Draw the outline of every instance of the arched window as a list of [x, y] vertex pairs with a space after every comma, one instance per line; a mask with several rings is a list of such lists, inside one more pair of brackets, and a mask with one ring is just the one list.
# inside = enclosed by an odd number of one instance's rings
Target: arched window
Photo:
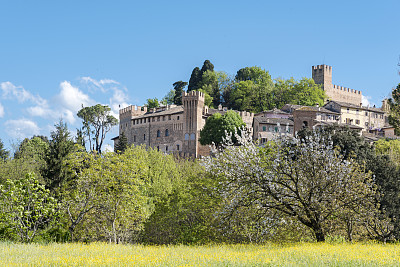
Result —
[[168, 152], [168, 147], [167, 145], [165, 151]]
[[195, 134], [193, 132], [190, 136], [190, 140], [195, 140]]
[[169, 130], [167, 128], [165, 131], [165, 136], [169, 136]]
[[157, 137], [160, 137], [160, 130], [157, 130]]
[[189, 140], [189, 134], [187, 132], [185, 135], [185, 140]]

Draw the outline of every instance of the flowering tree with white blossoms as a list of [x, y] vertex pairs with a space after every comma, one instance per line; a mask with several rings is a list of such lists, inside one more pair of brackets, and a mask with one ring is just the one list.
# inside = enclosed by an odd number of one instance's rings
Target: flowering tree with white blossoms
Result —
[[213, 156], [205, 159], [204, 164], [208, 172], [220, 181], [219, 192], [226, 203], [225, 210], [231, 214], [244, 207], [251, 207], [262, 214], [272, 211], [288, 216], [309, 228], [314, 234], [317, 241], [324, 241], [327, 233], [327, 227], [333, 221], [343, 217], [343, 212], [350, 216], [355, 216], [364, 210], [375, 209], [372, 200], [376, 190], [370, 173], [365, 173], [357, 163], [350, 159], [346, 160], [335, 150], [329, 140], [322, 140], [321, 134], [315, 133], [308, 137], [306, 143], [298, 138], [270, 141], [263, 148], [254, 143], [248, 135], [236, 137], [242, 145], [236, 146], [228, 143], [225, 147]]

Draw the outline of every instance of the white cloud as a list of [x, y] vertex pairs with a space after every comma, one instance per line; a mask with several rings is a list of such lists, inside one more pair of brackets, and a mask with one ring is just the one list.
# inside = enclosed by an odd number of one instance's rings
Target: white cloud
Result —
[[128, 98], [128, 96], [121, 90], [116, 89], [114, 92], [113, 96], [110, 99], [110, 106], [112, 113], [112, 115], [116, 117], [117, 119], [119, 116], [119, 109], [129, 106], [128, 102], [127, 104]]
[[91, 89], [95, 91], [99, 90], [104, 93], [111, 91], [113, 92], [113, 96], [109, 98], [109, 105], [111, 109], [111, 114], [117, 118], [118, 118], [119, 114], [119, 109], [129, 106], [128, 102], [129, 98], [126, 93], [127, 89], [118, 82], [114, 80], [110, 79], [105, 79], [97, 80], [90, 77], [82, 77], [81, 80], [86, 86], [88, 86], [89, 90]]
[[94, 102], [88, 95], [84, 93], [76, 87], [72, 86], [70, 82], [66, 81], [65, 81], [60, 84], [61, 91], [57, 97], [58, 100], [64, 107], [73, 112], [76, 112], [82, 108], [82, 104], [84, 106], [91, 106]]
[[372, 97], [370, 96], [368, 96], [362, 95], [362, 106], [370, 106], [370, 107], [374, 106], [374, 103], [371, 102]]
[[23, 103], [27, 101], [30, 101], [34, 103], [39, 105], [43, 105], [43, 103], [47, 101], [46, 100], [37, 95], [32, 94], [21, 86], [16, 86], [10, 82], [1, 82], [0, 87], [3, 93], [2, 96], [6, 99], [16, 99], [18, 102]]
[[40, 133], [40, 129], [36, 123], [30, 120], [26, 119], [19, 119], [17, 120], [9, 120], [5, 122], [6, 131], [11, 138], [21, 139], [35, 135], [39, 135]]
[[52, 117], [53, 114], [54, 116], [54, 111], [53, 111], [49, 108], [48, 107], [47, 102], [46, 104], [41, 106], [39, 105], [32, 107], [30, 107], [27, 109], [30, 115], [35, 116], [46, 118]]
[[114, 80], [110, 79], [105, 79], [97, 80], [90, 77], [82, 77], [81, 80], [81, 82], [85, 84], [88, 88], [94, 91], [100, 90], [104, 93], [110, 90], [113, 86], [118, 85], [120, 85], [120, 83]]
[[4, 113], [4, 108], [0, 102], [0, 118], [2, 118], [4, 116], [5, 112]]

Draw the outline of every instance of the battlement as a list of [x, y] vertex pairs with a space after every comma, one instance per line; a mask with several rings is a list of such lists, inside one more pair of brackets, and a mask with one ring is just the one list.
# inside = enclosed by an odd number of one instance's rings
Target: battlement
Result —
[[324, 64], [322, 65], [312, 66], [312, 70], [315, 71], [327, 71], [331, 73], [332, 73], [332, 66], [329, 66]]
[[140, 106], [132, 105], [125, 108], [119, 110], [119, 114], [120, 120], [127, 119], [129, 119], [135, 116], [137, 116], [145, 114], [147, 111], [147, 107], [145, 106]]
[[189, 92], [183, 92], [182, 95], [183, 100], [184, 98], [189, 99], [203, 99], [203, 101], [205, 96], [203, 92], [197, 91], [191, 91]]
[[254, 115], [255, 114], [250, 112], [244, 111], [240, 111], [238, 112], [239, 114], [242, 118], [245, 117], [253, 117]]
[[333, 85], [333, 89], [335, 89], [350, 93], [358, 94], [361, 95], [362, 93], [361, 91], [352, 89], [345, 87], [344, 87], [337, 85]]

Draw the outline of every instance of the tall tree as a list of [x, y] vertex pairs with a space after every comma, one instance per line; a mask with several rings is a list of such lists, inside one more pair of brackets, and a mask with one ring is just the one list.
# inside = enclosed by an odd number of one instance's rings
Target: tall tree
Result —
[[101, 154], [101, 149], [107, 133], [111, 130], [112, 127], [118, 124], [118, 120], [110, 114], [111, 110], [109, 106], [98, 104], [90, 107], [85, 107], [78, 111], [77, 116], [83, 120], [83, 130], [89, 141], [89, 145], [92, 146], [92, 141], [96, 142], [95, 143], [95, 147], [90, 147], [91, 151], [96, 151]]
[[214, 66], [209, 60], [205, 60], [203, 64], [202, 69], [201, 68], [202, 76], [206, 71], [210, 71], [213, 72], [214, 70]]
[[124, 133], [123, 131], [119, 137], [119, 139], [117, 145], [115, 147], [115, 152], [120, 153], [125, 153], [123, 152], [127, 149], [128, 145], [128, 140]]
[[197, 67], [195, 67], [192, 72], [191, 77], [190, 77], [187, 91], [197, 90], [198, 89], [202, 79], [202, 74], [201, 70]]
[[0, 160], [4, 160], [4, 161], [8, 159], [9, 155], [9, 151], [7, 151], [4, 147], [4, 145], [1, 139], [0, 140]]
[[390, 108], [389, 123], [393, 126], [395, 127], [395, 133], [396, 135], [400, 135], [400, 83], [399, 83], [396, 88], [393, 89], [391, 95], [392, 96], [389, 100]]
[[173, 85], [175, 93], [174, 98], [174, 104], [178, 105], [182, 105], [182, 94], [184, 90], [184, 89], [188, 83], [187, 82], [179, 81], [178, 81], [173, 84]]
[[197, 67], [194, 68], [191, 75], [189, 82], [188, 89], [187, 91], [197, 90], [201, 88], [202, 84], [202, 79], [205, 72], [209, 71], [213, 72], [214, 70], [214, 66], [209, 60], [205, 60], [201, 69], [200, 69]]
[[58, 124], [55, 125], [55, 131], [51, 131], [49, 147], [46, 157], [46, 168], [43, 172], [47, 187], [52, 191], [58, 191], [60, 187], [64, 181], [66, 177], [65, 172], [63, 165], [63, 160], [65, 160], [69, 153], [73, 151], [74, 142], [67, 127], [67, 124], [61, 119]]

